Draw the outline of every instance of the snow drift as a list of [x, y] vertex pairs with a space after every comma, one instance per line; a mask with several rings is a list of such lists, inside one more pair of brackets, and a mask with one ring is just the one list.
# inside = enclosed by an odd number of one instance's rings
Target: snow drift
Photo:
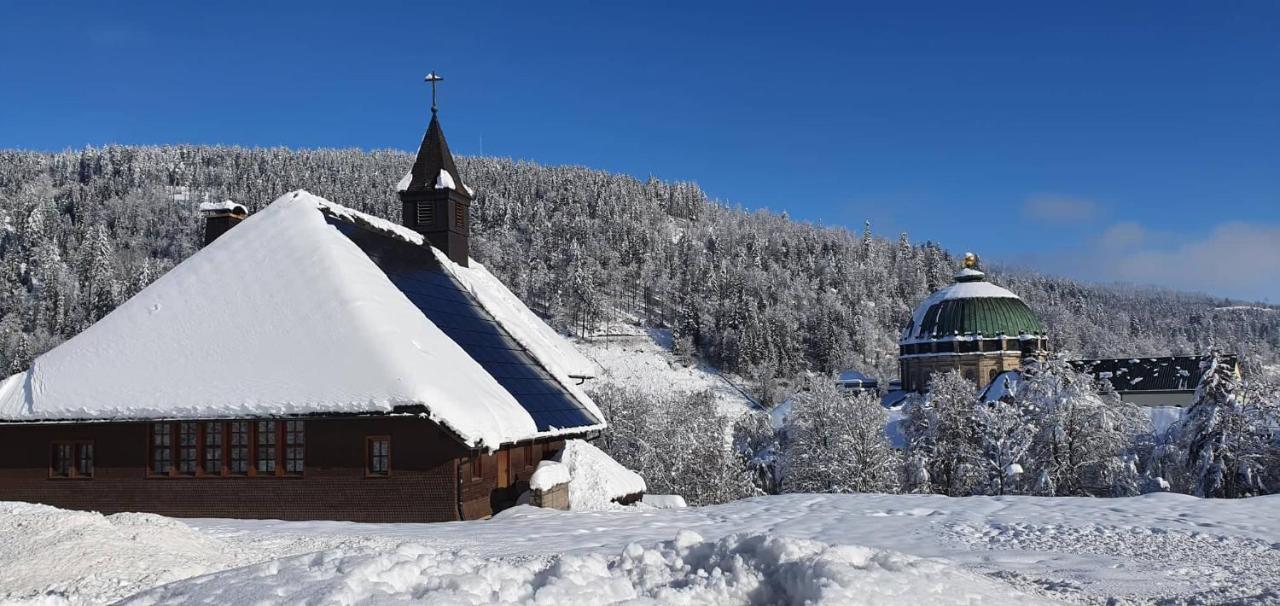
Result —
[[258, 602], [266, 595], [278, 603], [349, 604], [419, 601], [454, 604], [484, 604], [505, 603], [579, 605], [634, 603], [687, 604], [798, 604], [805, 603], [1020, 604], [1036, 603], [1036, 599], [943, 562], [863, 547], [829, 545], [822, 542], [757, 535], [733, 535], [709, 542], [693, 531], [680, 531], [673, 540], [646, 547], [633, 542], [616, 555], [588, 554], [529, 559], [492, 559], [415, 544], [404, 544], [385, 554], [354, 555], [338, 550], [294, 557], [180, 582], [142, 593], [121, 603], [136, 606], [177, 603], [233, 604]]
[[570, 508], [576, 511], [587, 511], [615, 508], [614, 500], [646, 492], [646, 484], [641, 476], [618, 463], [597, 447], [583, 440], [567, 440], [561, 452], [554, 459], [566, 468], [570, 477], [569, 486]]

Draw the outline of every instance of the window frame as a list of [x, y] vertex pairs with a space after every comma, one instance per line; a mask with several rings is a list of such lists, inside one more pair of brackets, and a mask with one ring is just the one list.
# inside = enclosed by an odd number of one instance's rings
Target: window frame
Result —
[[[201, 462], [203, 447], [203, 423], [199, 421], [178, 421], [173, 423], [174, 427], [173, 451], [172, 466], [173, 471], [172, 475], [183, 477], [193, 477], [200, 474], [202, 466]], [[194, 428], [191, 434], [191, 443], [187, 446], [182, 441], [187, 434], [184, 430], [189, 427]], [[191, 454], [190, 461], [185, 460], [185, 455], [188, 450]], [[190, 471], [184, 470], [183, 465], [190, 463]]]
[[[229, 468], [227, 457], [227, 440], [230, 423], [222, 420], [200, 421], [199, 437], [200, 443], [199, 456], [198, 475], [217, 477], [228, 475]], [[210, 455], [211, 449], [217, 449], [217, 470], [209, 470], [209, 464], [213, 459]], [[210, 437], [216, 437], [216, 443], [210, 443]], [[210, 431], [216, 427], [215, 431]]]
[[[255, 419], [221, 419], [152, 421], [147, 423], [146, 478], [196, 478], [303, 477], [306, 467], [306, 427], [302, 419], [277, 418], [259, 418]], [[183, 471], [182, 466], [182, 449], [195, 449], [194, 471]], [[182, 446], [183, 428], [195, 425], [194, 444]], [[300, 438], [297, 447], [301, 450], [299, 458], [289, 459], [289, 445], [286, 441], [295, 437]], [[158, 454], [162, 448], [167, 450], [167, 471], [156, 471]], [[209, 450], [217, 448], [219, 469], [209, 469], [208, 464], [213, 460]], [[259, 444], [265, 438], [259, 428], [273, 427], [267, 444]], [[270, 458], [258, 459], [264, 447], [270, 447], [274, 452]], [[268, 460], [272, 469], [260, 471], [259, 464]], [[298, 471], [285, 471], [291, 461], [297, 463]], [[66, 477], [53, 475], [53, 451], [51, 446], [50, 471], [51, 477]], [[79, 449], [74, 449], [73, 464], [78, 465]], [[235, 463], [243, 464], [243, 472], [235, 469]], [[233, 439], [243, 436], [243, 442], [237, 444]], [[242, 458], [234, 459], [237, 451], [243, 454]], [[290, 426], [298, 431], [289, 433]]]
[[[386, 478], [392, 476], [391, 459], [392, 455], [391, 438], [389, 435], [369, 435], [365, 437], [365, 478]], [[386, 460], [385, 469], [380, 472], [375, 472], [373, 468], [373, 463], [374, 459], [373, 448], [375, 442], [386, 442], [386, 452], [384, 456]]]
[[[278, 456], [281, 460], [277, 467], [280, 475], [291, 477], [300, 477], [305, 475], [306, 465], [306, 425], [304, 419], [284, 419], [284, 423], [280, 424], [281, 438], [277, 447]], [[301, 437], [295, 447], [300, 451], [297, 460], [299, 467], [297, 471], [291, 471], [289, 467], [292, 460], [290, 456], [290, 448], [295, 446], [289, 441], [292, 434]], [[290, 431], [295, 423], [297, 428], [296, 432]]]
[[[280, 436], [282, 425], [275, 419], [256, 419], [251, 422], [252, 432], [253, 455], [251, 468], [253, 476], [262, 477], [268, 477], [281, 475], [281, 467], [280, 463], [281, 453], [281, 443]], [[268, 456], [262, 456], [262, 446], [268, 446], [273, 452]], [[270, 469], [265, 471], [259, 468], [264, 462], [269, 464]], [[263, 444], [264, 434], [270, 437], [270, 444]], [[262, 431], [264, 425], [269, 426], [270, 430], [266, 432]]]
[[[147, 423], [146, 475], [150, 478], [165, 478], [174, 476], [175, 464], [175, 440], [176, 424], [169, 421], [152, 421]], [[157, 470], [157, 449], [162, 446], [169, 451], [167, 459], [168, 467], [163, 471]], [[156, 439], [162, 437], [168, 440], [165, 444], [158, 444]]]
[[[224, 477], [250, 477], [254, 475], [256, 459], [255, 454], [255, 424], [249, 420], [238, 419], [225, 422], [226, 448], [224, 467]], [[242, 471], [233, 469], [232, 451], [243, 448], [244, 455], [241, 461], [244, 467]], [[241, 426], [245, 427], [244, 436], [244, 442], [240, 444], [233, 443], [232, 437], [238, 434], [232, 427]]]
[[[49, 454], [48, 479], [57, 480], [90, 480], [95, 477], [96, 465], [94, 461], [94, 440], [52, 440], [49, 444]], [[59, 457], [58, 451], [63, 448], [69, 449], [65, 473], [57, 473], [55, 464]], [[88, 453], [89, 469], [87, 473], [81, 471], [81, 460], [86, 448]]]

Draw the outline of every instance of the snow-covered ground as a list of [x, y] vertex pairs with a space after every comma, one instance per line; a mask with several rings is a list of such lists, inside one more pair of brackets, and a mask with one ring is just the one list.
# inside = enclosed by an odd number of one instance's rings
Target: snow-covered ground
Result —
[[593, 381], [618, 383], [639, 390], [662, 394], [680, 391], [698, 391], [709, 390], [714, 393], [722, 413], [735, 416], [752, 409], [755, 405], [737, 388], [743, 383], [733, 377], [721, 378], [716, 370], [702, 363], [686, 366], [677, 361], [671, 352], [670, 331], [641, 328], [629, 323], [618, 321], [603, 327], [599, 332], [606, 333], [585, 339], [579, 339], [574, 342], [580, 352], [601, 366], [605, 372]]
[[488, 521], [435, 524], [374, 524], [224, 520], [177, 520], [138, 514], [106, 516], [21, 504], [0, 504], [0, 601], [105, 602], [136, 594], [125, 603], [317, 603], [388, 602], [412, 599], [438, 603], [607, 603], [643, 597], [638, 603], [762, 604], [767, 603], [1019, 603], [1050, 602], [1103, 603], [1112, 598], [1131, 602], [1278, 603], [1280, 594], [1280, 496], [1237, 500], [1203, 500], [1174, 493], [1121, 499], [1010, 497], [951, 498], [927, 495], [794, 495], [763, 497], [703, 508], [570, 513], [519, 507]]

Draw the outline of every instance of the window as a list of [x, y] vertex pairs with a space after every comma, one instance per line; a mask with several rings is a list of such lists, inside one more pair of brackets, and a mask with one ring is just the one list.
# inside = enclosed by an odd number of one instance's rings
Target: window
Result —
[[249, 469], [250, 425], [249, 421], [231, 421], [229, 425], [229, 447], [228, 451], [229, 471], [233, 474], [247, 474]]
[[93, 452], [93, 442], [81, 441], [69, 442], [55, 442], [51, 444], [50, 457], [50, 478], [92, 478], [94, 473]]
[[225, 424], [221, 422], [209, 422], [204, 424], [204, 440], [203, 473], [211, 475], [221, 475], [223, 471], [223, 432], [225, 428]]
[[172, 446], [172, 433], [169, 423], [153, 423], [151, 431], [151, 473], [158, 475], [169, 475], [172, 470], [173, 457]]
[[470, 460], [471, 477], [473, 481], [482, 479], [483, 475], [483, 459], [481, 454], [477, 453]]
[[455, 203], [455, 227], [460, 230], [466, 230], [467, 213], [466, 206], [460, 203]]
[[77, 463], [76, 468], [76, 474], [81, 477], [92, 477], [94, 472], [93, 451], [93, 442], [77, 443], [76, 454]]
[[178, 427], [178, 463], [177, 467], [179, 474], [192, 475], [196, 473], [199, 456], [198, 444], [199, 428], [199, 422], [179, 422]]
[[258, 421], [256, 425], [257, 434], [256, 463], [256, 470], [258, 474], [272, 474], [276, 473], [277, 457], [277, 421]]
[[50, 472], [51, 477], [71, 477], [72, 469], [72, 463], [74, 456], [74, 444], [70, 443], [54, 443], [52, 446]]
[[524, 454], [524, 467], [528, 468], [535, 466], [533, 442], [529, 442], [524, 445], [523, 456]]
[[300, 420], [291, 420], [285, 422], [285, 472], [289, 474], [303, 474], [304, 466], [305, 439], [304, 428], [304, 422]]
[[390, 444], [390, 438], [386, 436], [372, 436], [367, 438], [366, 459], [366, 475], [380, 477], [389, 476]]

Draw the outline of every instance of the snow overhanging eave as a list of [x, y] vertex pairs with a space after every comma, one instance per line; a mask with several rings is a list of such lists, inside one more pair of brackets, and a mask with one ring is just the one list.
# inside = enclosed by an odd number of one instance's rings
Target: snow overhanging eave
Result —
[[1021, 333], [1014, 335], [999, 333], [995, 335], [986, 335], [979, 333], [955, 334], [934, 337], [930, 336], [912, 337], [901, 339], [898, 345], [909, 345], [935, 343], [941, 343], [961, 341], [992, 340], [1017, 340], [1021, 341], [1032, 340], [1048, 336], [1046, 332], [1038, 332], [1036, 333]]

